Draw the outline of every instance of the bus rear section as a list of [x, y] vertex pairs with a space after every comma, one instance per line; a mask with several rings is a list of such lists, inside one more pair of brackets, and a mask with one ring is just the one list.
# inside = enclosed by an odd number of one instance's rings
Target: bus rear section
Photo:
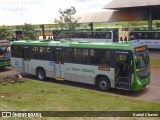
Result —
[[0, 43], [0, 68], [2, 69], [6, 67], [10, 66], [10, 43], [9, 42], [5, 40], [1, 40]]
[[137, 91], [142, 89], [149, 84], [150, 80], [149, 58], [148, 55], [147, 47], [145, 46], [134, 45], [125, 43], [107, 43], [103, 44], [99, 43], [93, 43], [87, 42], [89, 43], [66, 42], [68, 43], [60, 42], [38, 42], [40, 41], [34, 42], [23, 42], [19, 41], [17, 42], [13, 42], [11, 49], [12, 49], [11, 54], [12, 55], [11, 60], [12, 68], [22, 73], [36, 75], [39, 80], [45, 80], [46, 77], [54, 78], [56, 80], [66, 81], [65, 80], [95, 85], [101, 90], [106, 91], [111, 88], [115, 88], [120, 89], [131, 91]]

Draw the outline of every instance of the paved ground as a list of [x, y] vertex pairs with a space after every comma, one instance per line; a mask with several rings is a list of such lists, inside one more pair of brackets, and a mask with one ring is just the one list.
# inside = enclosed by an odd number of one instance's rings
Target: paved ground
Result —
[[149, 50], [150, 56], [150, 58], [154, 60], [160, 60], [160, 50], [149, 49], [151, 50]]
[[[151, 81], [150, 85], [149, 85], [145, 88], [142, 90], [138, 92], [133, 92], [120, 90], [114, 89], [109, 93], [114, 94], [115, 94], [137, 98], [138, 99], [148, 100], [151, 101], [160, 102], [160, 67], [153, 67], [155, 68], [151, 68]], [[76, 83], [70, 82], [64, 82], [64, 83], [51, 80], [48, 80], [48, 82], [52, 82], [57, 84], [61, 84], [68, 85], [76, 87], [81, 87], [85, 89], [89, 89], [94, 90], [96, 89], [92, 86], [89, 86], [85, 84]], [[153, 59], [160, 60], [160, 50], [151, 50], [150, 53], [150, 58]], [[11, 68], [8, 68], [4, 71], [0, 71], [0, 74], [5, 75], [13, 75], [19, 73], [15, 71], [10, 69]], [[25, 76], [25, 77], [33, 79], [37, 79], [35, 77], [31, 76]]]
[[11, 67], [7, 67], [7, 68], [4, 69], [6, 70], [0, 70], [0, 75], [6, 76], [15, 75], [19, 73], [19, 72], [12, 70]]

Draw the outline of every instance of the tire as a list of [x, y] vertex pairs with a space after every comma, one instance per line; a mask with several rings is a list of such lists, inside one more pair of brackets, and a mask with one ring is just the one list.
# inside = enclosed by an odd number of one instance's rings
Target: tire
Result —
[[111, 87], [110, 85], [110, 81], [105, 77], [100, 77], [99, 79], [98, 77], [97, 83], [98, 84], [96, 84], [98, 89], [102, 91], [109, 91]]
[[40, 68], [36, 70], [36, 75], [39, 80], [44, 81], [46, 78], [46, 74], [43, 68]]

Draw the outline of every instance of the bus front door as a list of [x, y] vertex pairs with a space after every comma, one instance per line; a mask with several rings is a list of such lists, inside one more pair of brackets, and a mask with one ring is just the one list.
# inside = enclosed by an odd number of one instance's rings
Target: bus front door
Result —
[[130, 63], [131, 59], [131, 58], [128, 52], [116, 52], [115, 55], [115, 60], [116, 64], [115, 71], [115, 87], [121, 89], [127, 90], [131, 90], [131, 61]]
[[65, 68], [64, 63], [64, 50], [60, 48], [56, 48], [54, 51], [54, 55], [55, 67], [54, 65], [55, 69], [55, 79], [58, 80], [64, 80], [64, 68], [65, 70], [64, 66]]
[[31, 67], [30, 69], [31, 64], [30, 66], [31, 63], [30, 61], [31, 55], [31, 49], [28, 47], [23, 47], [22, 50], [23, 66], [23, 72], [26, 73], [31, 73]]

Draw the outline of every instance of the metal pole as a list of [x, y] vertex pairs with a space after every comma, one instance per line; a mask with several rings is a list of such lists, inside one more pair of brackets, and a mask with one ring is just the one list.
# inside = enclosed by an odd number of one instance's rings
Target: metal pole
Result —
[[153, 9], [149, 8], [149, 17], [148, 26], [148, 30], [152, 30], [152, 10]]

